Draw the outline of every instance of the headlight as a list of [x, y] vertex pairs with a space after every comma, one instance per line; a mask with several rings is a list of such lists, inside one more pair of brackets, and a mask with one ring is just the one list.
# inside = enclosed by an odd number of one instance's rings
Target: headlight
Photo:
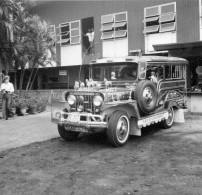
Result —
[[71, 105], [75, 104], [76, 102], [76, 97], [73, 95], [69, 95], [67, 99], [68, 104]]
[[94, 95], [93, 102], [94, 106], [100, 106], [102, 104], [103, 100], [101, 96], [96, 95], [95, 97]]

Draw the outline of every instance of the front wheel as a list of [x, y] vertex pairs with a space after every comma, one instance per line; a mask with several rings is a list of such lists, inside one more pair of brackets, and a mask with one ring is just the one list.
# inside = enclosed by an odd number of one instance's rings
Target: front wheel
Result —
[[108, 139], [111, 145], [112, 144], [114, 146], [119, 147], [124, 145], [127, 141], [129, 136], [129, 132], [130, 126], [129, 119], [126, 113], [122, 111], [115, 111], [112, 115], [109, 120], [107, 132]]
[[58, 125], [58, 130], [59, 134], [64, 140], [68, 141], [72, 141], [76, 139], [77, 139], [78, 135], [79, 137], [79, 132], [77, 132], [67, 131], [63, 125]]
[[172, 107], [171, 107], [169, 108], [168, 109], [168, 119], [164, 120], [161, 122], [164, 129], [165, 128], [166, 129], [171, 127], [173, 125], [174, 119], [174, 111]]

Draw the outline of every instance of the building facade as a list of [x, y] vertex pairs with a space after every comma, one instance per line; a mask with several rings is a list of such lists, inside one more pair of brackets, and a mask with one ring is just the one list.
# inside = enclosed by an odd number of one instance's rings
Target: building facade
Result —
[[[59, 63], [54, 67], [44, 68], [39, 71], [38, 86], [41, 89], [72, 88], [75, 80], [84, 80], [88, 75], [88, 65], [92, 59], [103, 57], [127, 56], [131, 51], [141, 50], [145, 54], [149, 54], [170, 55], [171, 51], [169, 48], [157, 49], [153, 46], [185, 43], [190, 42], [197, 42], [202, 40], [202, 21], [201, 0], [149, 0], [103, 1], [75, 1], [54, 1], [44, 2], [32, 9], [32, 12], [39, 15], [46, 20], [52, 25], [52, 30], [55, 35], [57, 40], [56, 49], [57, 58]], [[94, 33], [94, 41], [93, 50], [89, 52], [90, 43], [86, 35], [89, 29], [93, 29]], [[188, 86], [191, 87], [191, 73], [188, 76]], [[182, 56], [190, 60], [194, 60], [188, 56]], [[182, 57], [178, 52], [177, 56]], [[200, 56], [196, 59], [200, 60]]]

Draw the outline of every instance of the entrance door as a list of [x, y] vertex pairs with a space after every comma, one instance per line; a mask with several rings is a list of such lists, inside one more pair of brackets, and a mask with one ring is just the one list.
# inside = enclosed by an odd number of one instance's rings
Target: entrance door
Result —
[[91, 55], [94, 51], [90, 49], [90, 44], [89, 39], [86, 35], [90, 30], [90, 32], [94, 31], [94, 18], [92, 17], [88, 17], [90, 18], [85, 18], [81, 20], [82, 27], [81, 25], [82, 32], [82, 54], [85, 55], [83, 54], [87, 55]]

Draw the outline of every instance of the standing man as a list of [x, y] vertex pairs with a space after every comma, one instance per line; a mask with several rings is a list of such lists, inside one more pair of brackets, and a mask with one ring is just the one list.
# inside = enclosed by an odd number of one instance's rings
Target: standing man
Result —
[[90, 54], [94, 55], [94, 50], [93, 52], [94, 48], [94, 29], [93, 28], [89, 28], [88, 31], [88, 33], [86, 35], [88, 38], [90, 44], [89, 51]]
[[3, 92], [2, 105], [2, 113], [5, 120], [7, 120], [9, 116], [10, 112], [10, 108], [9, 108], [14, 90], [13, 84], [9, 82], [10, 78], [9, 76], [4, 76], [2, 85], [1, 86], [1, 92]]

